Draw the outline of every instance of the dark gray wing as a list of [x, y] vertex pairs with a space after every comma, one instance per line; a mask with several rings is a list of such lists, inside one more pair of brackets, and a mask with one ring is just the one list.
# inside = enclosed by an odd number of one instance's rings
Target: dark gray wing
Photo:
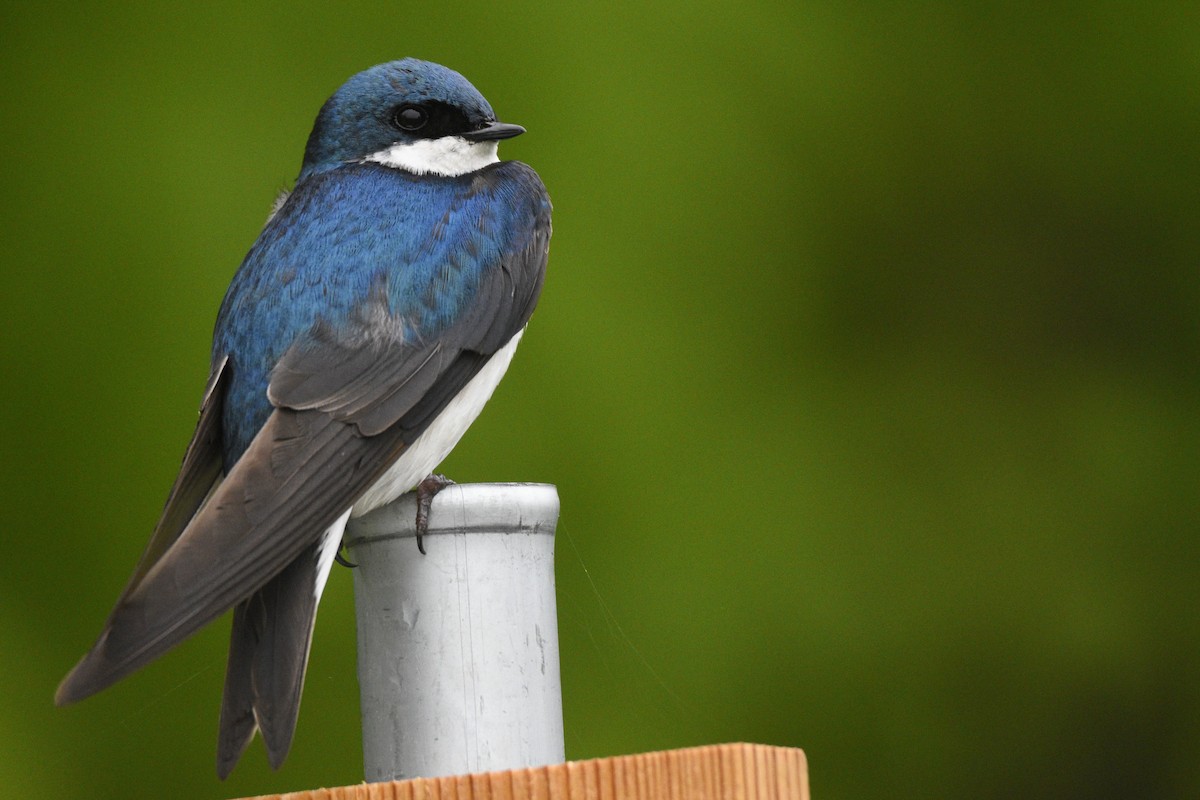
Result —
[[[138, 564], [118, 602], [118, 607], [135, 591], [149, 571], [175, 543], [221, 476], [222, 450], [221, 422], [225, 392], [230, 381], [229, 358], [223, 357], [217, 361], [209, 377], [202, 399], [198, 422], [159, 520]], [[99, 689], [89, 689], [69, 676], [60, 685], [56, 695], [56, 704], [61, 706], [82, 699]]]
[[225, 392], [231, 377], [228, 357], [222, 357], [215, 365], [210, 375], [203, 395], [197, 426], [154, 532], [122, 597], [134, 589], [148, 571], [170, 547], [183, 531], [221, 475], [222, 435], [221, 424]]
[[60, 685], [56, 699], [59, 704], [73, 702], [101, 690], [151, 660], [257, 590], [315, 543], [319, 536], [398, 456], [406, 444], [397, 431], [373, 437], [361, 437], [351, 425], [335, 422], [324, 412], [277, 409], [241, 458], [166, 552], [136, 581], [118, 603], [95, 645]]

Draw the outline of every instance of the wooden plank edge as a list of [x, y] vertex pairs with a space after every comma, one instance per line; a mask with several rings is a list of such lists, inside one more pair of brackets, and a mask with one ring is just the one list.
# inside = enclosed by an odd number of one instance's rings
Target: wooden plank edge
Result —
[[594, 759], [508, 771], [355, 785], [258, 796], [241, 800], [810, 800], [807, 761], [802, 749], [746, 743], [730, 743]]

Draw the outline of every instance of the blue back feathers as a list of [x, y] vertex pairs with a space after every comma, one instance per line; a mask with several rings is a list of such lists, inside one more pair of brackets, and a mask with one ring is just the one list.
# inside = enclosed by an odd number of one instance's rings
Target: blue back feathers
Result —
[[362, 330], [375, 313], [376, 336], [399, 335], [406, 341], [430, 340], [470, 310], [484, 270], [504, 270], [504, 261], [528, 248], [538, 227], [548, 219], [549, 201], [537, 173], [520, 162], [502, 162], [456, 178], [419, 176], [371, 163], [347, 165], [303, 180], [264, 229], [232, 281], [219, 313], [214, 338], [213, 359], [230, 353], [234, 377], [227, 396], [225, 417], [226, 469], [239, 457], [271, 411], [266, 392], [272, 368], [293, 342], [323, 324], [334, 336]]

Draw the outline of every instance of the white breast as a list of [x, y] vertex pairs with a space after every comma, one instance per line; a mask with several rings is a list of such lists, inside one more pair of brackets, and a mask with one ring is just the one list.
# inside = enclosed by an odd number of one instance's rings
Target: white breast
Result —
[[385, 505], [411, 489], [433, 471], [455, 446], [482, 410], [509, 366], [524, 330], [515, 334], [510, 341], [494, 354], [476, 375], [450, 402], [442, 412], [389, 469], [353, 506], [350, 517], [358, 517], [375, 508]]

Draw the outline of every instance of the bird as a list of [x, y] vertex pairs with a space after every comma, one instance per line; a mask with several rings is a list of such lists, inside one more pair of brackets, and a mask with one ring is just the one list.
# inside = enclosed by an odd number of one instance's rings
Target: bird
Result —
[[217, 774], [227, 778], [258, 730], [273, 769], [283, 765], [294, 736], [317, 606], [349, 521], [419, 486], [435, 492], [440, 482], [430, 476], [476, 418], [506, 371], [542, 291], [551, 233], [551, 203], [545, 186], [532, 167], [498, 158], [498, 142], [525, 133], [524, 127], [499, 121], [485, 97], [460, 73], [431, 62], [407, 58], [372, 67], [351, 77], [323, 104], [315, 120], [293, 188], [278, 199], [259, 235], [232, 278], [215, 322], [209, 374], [195, 431], [148, 545], [95, 643], [58, 686], [57, 706], [85, 699], [145, 665], [232, 608], [233, 615], [217, 743]]

